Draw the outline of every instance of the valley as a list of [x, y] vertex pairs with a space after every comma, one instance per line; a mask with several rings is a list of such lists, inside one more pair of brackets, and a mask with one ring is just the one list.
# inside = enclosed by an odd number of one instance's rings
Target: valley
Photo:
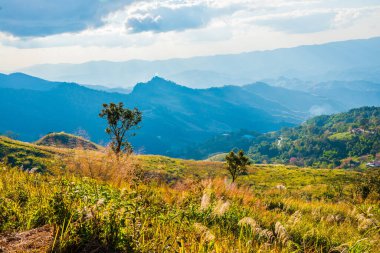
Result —
[[[137, 107], [143, 111], [144, 119], [138, 134], [130, 140], [138, 153], [151, 154], [158, 154], [176, 157], [201, 159], [218, 152], [226, 152], [235, 147], [231, 144], [221, 145], [216, 149], [200, 153], [196, 150], [198, 146], [222, 135], [242, 131], [251, 131], [262, 133], [279, 130], [284, 127], [293, 127], [316, 115], [342, 112], [352, 108], [367, 105], [379, 106], [380, 86], [375, 83], [366, 83], [365, 88], [360, 88], [360, 95], [355, 87], [361, 83], [350, 82], [337, 86], [328, 93], [328, 89], [323, 88], [324, 94], [316, 95], [311, 92], [299, 91], [258, 83], [242, 86], [226, 86], [218, 88], [192, 89], [159, 77], [155, 77], [147, 83], [138, 83], [129, 94], [110, 92], [95, 90], [73, 83], [51, 82], [23, 74], [0, 75], [0, 106], [12, 109], [0, 111], [3, 122], [0, 126], [0, 133], [13, 133], [19, 140], [34, 141], [49, 133], [62, 131], [73, 134], [84, 131], [89, 138], [97, 144], [106, 145], [107, 139], [98, 114], [102, 104], [114, 101], [122, 101], [129, 107]], [[364, 100], [357, 99], [357, 96], [367, 98]], [[327, 84], [321, 84], [321, 88]]]
[[380, 253], [380, 1], [230, 0], [98, 0], [62, 1], [40, 0], [0, 1], [0, 253], [317, 253]]

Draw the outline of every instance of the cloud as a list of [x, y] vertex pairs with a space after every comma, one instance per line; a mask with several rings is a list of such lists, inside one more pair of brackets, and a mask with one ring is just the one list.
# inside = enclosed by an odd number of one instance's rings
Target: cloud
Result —
[[298, 10], [290, 12], [277, 14], [272, 14], [255, 17], [252, 20], [255, 25], [266, 26], [278, 31], [294, 34], [312, 33], [325, 31], [327, 30], [347, 27], [353, 24], [358, 20], [369, 15], [379, 9], [376, 5], [375, 7], [353, 8], [332, 8], [309, 10]]
[[333, 27], [336, 28], [347, 27], [351, 25], [361, 18], [367, 17], [369, 16], [380, 9], [380, 7], [379, 6], [375, 6], [370, 8], [366, 7], [362, 8], [346, 8], [337, 10], [333, 22]]
[[254, 22], [258, 25], [271, 27], [276, 30], [281, 31], [288, 33], [309, 33], [318, 32], [330, 29], [330, 28], [335, 17], [335, 13], [329, 12], [323, 12], [309, 13], [291, 13], [287, 15], [283, 15], [275, 16], [271, 18], [262, 19], [258, 19]]
[[104, 24], [103, 17], [109, 13], [117, 10], [131, 2], [131, 0], [66, 0], [62, 1], [44, 0], [0, 0], [0, 31], [6, 32], [15, 36], [21, 37], [30, 36], [44, 36], [68, 32], [76, 32], [84, 30], [90, 27], [98, 27]]
[[[363, 11], [354, 6], [350, 9], [328, 8], [327, 0], [206, 0], [89, 0], [67, 0], [63, 1], [43, 0], [14, 0], [0, 0], [0, 32], [5, 32], [16, 37], [43, 37], [60, 34], [79, 33], [89, 30], [98, 32], [102, 34], [104, 29], [118, 30], [114, 34], [125, 33], [134, 33], [151, 32], [155, 33], [180, 32], [191, 30], [201, 30], [208, 27], [212, 24], [219, 21], [232, 24], [252, 25], [252, 23], [243, 23], [248, 19], [254, 20], [253, 24], [266, 27], [270, 27], [275, 30], [298, 34], [317, 32], [350, 24], [362, 16]], [[99, 37], [99, 41], [107, 40]], [[86, 45], [91, 42], [82, 42]], [[332, 1], [336, 3], [340, 1]]]
[[263, 50], [341, 40], [380, 36], [379, 22], [380, 8], [379, 0], [199, 0], [42, 0], [0, 0], [0, 69], [15, 69], [35, 64], [68, 62], [75, 63], [96, 60], [105, 60], [122, 61], [130, 59], [145, 59], [150, 60], [218, 54], [239, 53], [244, 51]]
[[183, 7], [176, 9], [169, 8], [165, 7], [161, 7], [151, 11], [151, 12], [145, 14], [141, 14], [130, 17], [127, 21], [127, 27], [131, 29], [133, 33], [134, 32], [141, 32], [148, 31], [159, 32], [176, 31], [180, 31], [185, 30], [191, 28], [198, 28], [206, 25], [210, 20], [210, 15], [207, 13], [208, 11], [207, 7], [203, 5], [197, 5], [199, 6]]
[[73, 46], [90, 47], [102, 47], [106, 48], [127, 47], [132, 47], [138, 45], [141, 47], [149, 46], [158, 39], [148, 34], [135, 34], [129, 35], [124, 32], [116, 32], [115, 30], [104, 28], [99, 28], [97, 29], [91, 29], [76, 33], [67, 33], [59, 34], [43, 37], [21, 38], [0, 33], [0, 45], [11, 47], [16, 47], [20, 49], [37, 48], [71, 47]]
[[240, 4], [227, 4], [222, 1], [218, 3], [213, 1], [174, 1], [146, 2], [140, 2], [133, 5], [125, 11], [126, 16], [126, 26], [129, 31], [133, 33], [145, 32], [149, 31], [157, 33], [162, 32], [176, 31], [176, 32], [185, 30], [205, 27], [211, 22], [213, 18], [223, 16], [227, 14], [231, 14], [239, 9]]

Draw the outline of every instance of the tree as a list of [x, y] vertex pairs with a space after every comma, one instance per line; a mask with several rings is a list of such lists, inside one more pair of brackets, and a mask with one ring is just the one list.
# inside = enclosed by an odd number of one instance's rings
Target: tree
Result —
[[232, 182], [234, 182], [238, 176], [242, 174], [247, 172], [246, 166], [250, 164], [249, 157], [245, 156], [243, 150], [240, 150], [237, 154], [233, 151], [232, 151], [225, 157], [227, 164], [227, 169], [231, 175], [232, 177]]
[[[108, 122], [108, 126], [105, 131], [111, 136], [111, 147], [114, 152], [118, 154], [122, 151], [130, 153], [132, 151], [132, 147], [128, 140], [127, 136], [128, 131], [133, 130], [138, 128], [138, 124], [142, 121], [142, 114], [136, 107], [132, 110], [124, 107], [123, 103], [121, 102], [117, 104], [113, 103], [107, 104], [103, 104], [103, 108], [99, 115], [102, 118], [106, 118]], [[135, 132], [129, 135], [134, 136]]]
[[356, 184], [356, 188], [357, 194], [358, 192], [364, 201], [370, 194], [377, 200], [380, 200], [380, 171], [379, 169], [371, 168], [372, 169], [368, 169], [363, 173], [357, 175]]

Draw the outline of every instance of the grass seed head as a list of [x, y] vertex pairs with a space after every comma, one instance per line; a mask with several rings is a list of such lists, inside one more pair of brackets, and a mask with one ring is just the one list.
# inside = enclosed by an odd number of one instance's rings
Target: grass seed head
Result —
[[241, 219], [238, 223], [239, 226], [249, 226], [253, 228], [259, 227], [257, 223], [253, 218], [249, 217], [245, 217]]
[[223, 216], [228, 210], [230, 206], [230, 202], [228, 201], [224, 202], [221, 200], [219, 200], [213, 210], [214, 215], [219, 216]]
[[207, 227], [200, 223], [194, 223], [194, 228], [200, 239], [202, 239], [207, 242], [210, 242], [215, 240], [215, 236]]
[[285, 228], [280, 222], [276, 222], [275, 227], [275, 232], [277, 241], [284, 245], [289, 241], [289, 237], [287, 232]]
[[300, 222], [302, 218], [302, 213], [298, 210], [292, 214], [289, 219], [288, 222], [290, 225], [294, 225]]
[[201, 200], [201, 204], [200, 209], [203, 210], [207, 209], [210, 205], [210, 203], [211, 199], [209, 194], [208, 193], [204, 193]]

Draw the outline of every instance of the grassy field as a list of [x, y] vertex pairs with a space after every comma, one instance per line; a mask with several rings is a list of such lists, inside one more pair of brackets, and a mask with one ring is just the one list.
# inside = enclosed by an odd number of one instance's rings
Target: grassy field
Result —
[[[236, 183], [232, 184], [222, 162], [181, 160], [158, 156], [134, 156], [117, 158], [105, 152], [48, 148], [13, 141], [9, 139], [0, 139], [1, 156], [0, 175], [0, 249], [13, 250], [11, 243], [5, 243], [8, 234], [48, 227], [44, 232], [50, 234], [43, 247], [31, 248], [37, 251], [76, 252], [80, 251], [89, 252], [380, 252], [380, 209], [379, 192], [373, 187], [366, 192], [362, 184], [366, 175], [362, 172], [343, 170], [316, 169], [277, 165], [253, 165], [249, 167], [247, 175], [240, 176]], [[32, 166], [41, 166], [42, 173], [30, 172]], [[25, 165], [22, 161], [26, 157], [32, 161]], [[15, 158], [12, 163], [7, 162], [10, 156]], [[19, 247], [20, 253], [27, 248]]]

